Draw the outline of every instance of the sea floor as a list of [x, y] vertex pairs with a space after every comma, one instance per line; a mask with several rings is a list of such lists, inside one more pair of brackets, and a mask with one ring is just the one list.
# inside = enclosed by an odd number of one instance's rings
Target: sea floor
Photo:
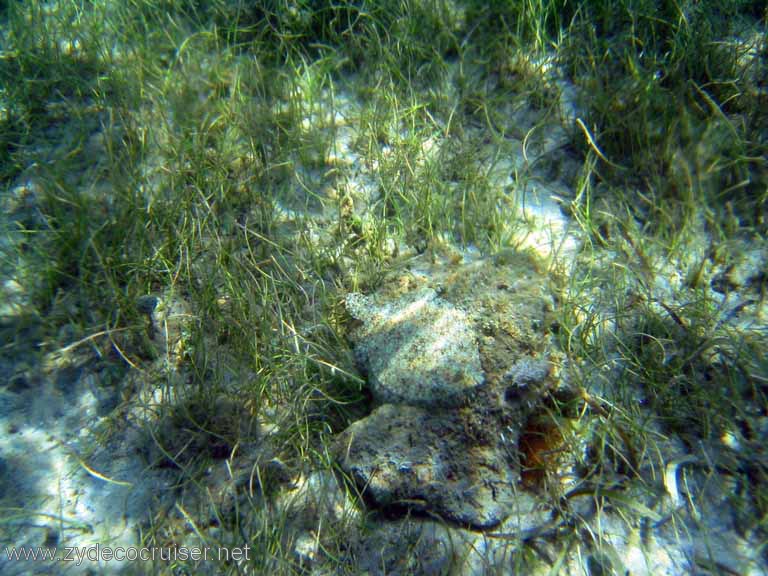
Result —
[[[340, 430], [322, 406], [335, 402], [318, 387], [306, 395], [301, 415], [328, 432], [322, 449], [307, 442], [300, 464], [285, 458], [283, 444], [295, 441], [298, 408], [278, 394], [254, 406], [251, 395], [265, 377], [257, 358], [250, 364], [210, 333], [191, 343], [205, 312], [189, 294], [170, 285], [151, 286], [136, 302], [146, 353], [138, 355], [129, 328], [108, 324], [86, 331], [74, 321], [62, 321], [52, 335], [50, 317], [76, 317], [76, 282], [62, 284], [44, 314], [34, 300], [35, 231], [51, 227], [44, 201], [50, 185], [39, 165], [24, 166], [0, 191], [0, 525], [2, 574], [256, 573], [249, 554], [271, 541], [275, 570], [306, 574], [768, 574], [765, 521], [754, 502], [766, 494], [768, 415], [766, 406], [768, 313], [765, 295], [768, 243], [762, 234], [739, 230], [725, 238], [715, 238], [702, 217], [692, 217], [686, 246], [672, 260], [656, 245], [645, 247], [641, 228], [621, 244], [596, 242], [572, 208], [582, 196], [581, 157], [572, 142], [594, 138], [580, 119], [579, 91], [553, 63], [537, 69], [560, 94], [554, 114], [517, 104], [495, 114], [508, 126], [500, 140], [487, 125], [465, 126], [462, 137], [476, 143], [472, 158], [497, 201], [500, 244], [492, 249], [454, 234], [435, 234], [431, 241], [392, 235], [377, 246], [388, 265], [368, 274], [370, 244], [360, 241], [377, 222], [395, 153], [382, 141], [375, 156], [363, 153], [366, 86], [354, 75], [319, 93], [302, 120], [333, 142], [326, 157], [295, 159], [293, 184], [276, 192], [271, 233], [248, 226], [262, 206], [245, 206], [232, 228], [264, 245], [296, 246], [294, 254], [276, 248], [272, 262], [289, 276], [300, 249], [334, 259], [325, 276], [294, 279], [312, 317], [280, 317], [273, 334], [362, 392], [364, 400], [351, 405]], [[678, 369], [698, 374], [719, 390], [754, 389], [735, 420], [717, 430], [669, 425], [678, 397], [666, 398], [663, 411], [636, 371], [644, 360], [629, 350], [638, 341], [663, 357], [651, 356], [674, 390]], [[112, 226], [112, 189], [92, 171], [109, 165], [107, 124], [103, 119], [89, 131], [87, 161], [77, 168], [76, 194], [104, 210], [104, 226]], [[312, 339], [321, 326], [320, 286], [333, 286], [339, 363]], [[455, 136], [435, 130], [410, 154], [408, 172], [443, 163]], [[189, 258], [213, 269], [221, 239], [206, 238]], [[464, 216], [460, 180], [442, 185], [446, 211]], [[601, 339], [601, 357], [573, 354], [567, 343], [582, 337]], [[142, 160], [148, 189], [168, 169], [159, 154]], [[214, 300], [225, 310], [240, 296], [217, 285]], [[572, 333], [561, 323], [563, 303], [577, 301]], [[36, 155], [55, 158], [67, 139], [64, 127], [59, 138]], [[686, 311], [705, 301], [707, 321], [695, 326]], [[156, 557], [122, 561], [107, 557], [118, 549]], [[613, 221], [607, 201], [599, 206], [604, 238]], [[206, 349], [205, 371], [188, 361], [192, 350]], [[634, 306], [647, 310], [647, 322], [625, 320]], [[628, 268], [639, 271], [619, 286], [610, 279]], [[243, 240], [231, 257], [246, 259], [251, 240]], [[15, 554], [55, 554], [57, 559], [12, 559]], [[309, 372], [290, 386], [311, 386], [316, 374]], [[179, 557], [196, 549], [217, 559]], [[217, 382], [209, 396], [199, 388], [208, 378]], [[381, 140], [415, 137], [404, 129]], [[697, 284], [691, 288], [691, 270], [699, 266]], [[723, 246], [723, 257], [712, 255], [713, 246]], [[147, 189], [148, 198], [168, 192]]]

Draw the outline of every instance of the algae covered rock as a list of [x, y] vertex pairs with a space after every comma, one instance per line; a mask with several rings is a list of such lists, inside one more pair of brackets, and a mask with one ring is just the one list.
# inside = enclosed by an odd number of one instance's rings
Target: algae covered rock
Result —
[[368, 506], [396, 516], [417, 513], [479, 530], [497, 527], [516, 508], [521, 472], [518, 442], [528, 419], [540, 405], [544, 393], [554, 385], [555, 376], [550, 359], [553, 350], [546, 326], [552, 303], [544, 277], [529, 260], [520, 256], [513, 264], [479, 260], [454, 267], [426, 262], [406, 274], [385, 280], [373, 295], [347, 294], [345, 306], [355, 322], [349, 334], [357, 362], [366, 378], [377, 407], [367, 416], [351, 425], [337, 437], [333, 450], [341, 469]]
[[501, 443], [488, 444], [471, 437], [466, 430], [461, 414], [435, 413], [422, 408], [402, 405], [385, 404], [374, 411], [370, 416], [353, 424], [340, 436], [337, 446], [342, 450], [341, 463], [358, 485], [365, 486], [365, 496], [373, 506], [395, 513], [407, 509], [418, 512], [428, 512], [457, 523], [477, 528], [491, 528], [503, 520], [513, 499], [517, 480], [516, 462], [510, 461]]
[[473, 325], [465, 312], [438, 297], [434, 290], [426, 288], [405, 295], [396, 300], [380, 304], [373, 298], [356, 293], [346, 296], [346, 306], [351, 315], [364, 324], [354, 335], [356, 342], [355, 351], [358, 361], [368, 374], [370, 388], [375, 399], [381, 403], [403, 403], [416, 406], [456, 406], [461, 404], [472, 389], [484, 381]]

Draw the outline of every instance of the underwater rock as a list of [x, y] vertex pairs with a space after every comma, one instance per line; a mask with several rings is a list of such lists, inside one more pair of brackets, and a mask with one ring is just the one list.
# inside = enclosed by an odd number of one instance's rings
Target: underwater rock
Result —
[[427, 262], [422, 272], [414, 272], [387, 280], [370, 297], [353, 292], [344, 300], [349, 313], [356, 321], [350, 334], [357, 362], [364, 371], [377, 407], [366, 417], [352, 424], [335, 439], [334, 454], [343, 472], [367, 505], [395, 518], [415, 512], [481, 531], [501, 524], [516, 507], [521, 475], [521, 458], [518, 442], [530, 417], [540, 407], [544, 392], [554, 386], [557, 378], [553, 365], [547, 318], [553, 303], [542, 274], [526, 256], [512, 253], [503, 263], [480, 260], [456, 267]]
[[513, 500], [518, 477], [516, 462], [503, 453], [503, 447], [469, 436], [460, 413], [436, 413], [417, 407], [387, 404], [378, 408], [368, 417], [355, 423], [340, 435], [336, 445], [342, 467], [353, 479], [358, 486], [365, 487], [365, 497], [376, 507], [396, 514], [401, 511], [428, 512], [451, 521], [476, 528], [490, 528], [500, 523], [506, 516], [509, 505]]
[[346, 306], [351, 315], [364, 325], [353, 334], [356, 341], [355, 351], [358, 361], [367, 372], [372, 395], [380, 403], [403, 403], [416, 406], [458, 406], [465, 400], [468, 392], [482, 383], [484, 379], [477, 347], [477, 337], [466, 313], [437, 296], [434, 290], [427, 288], [412, 292], [394, 301], [378, 305], [374, 299], [357, 293], [349, 294], [346, 299]]

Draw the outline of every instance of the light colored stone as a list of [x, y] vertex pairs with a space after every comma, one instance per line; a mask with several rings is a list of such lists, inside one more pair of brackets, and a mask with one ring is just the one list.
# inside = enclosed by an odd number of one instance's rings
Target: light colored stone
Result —
[[410, 272], [384, 281], [373, 295], [349, 294], [344, 302], [351, 316], [359, 322], [351, 328], [352, 345], [378, 407], [368, 416], [353, 424], [337, 438], [334, 450], [341, 469], [368, 506], [395, 517], [414, 513], [450, 521], [454, 525], [480, 530], [496, 527], [517, 510], [519, 502], [520, 460], [517, 443], [529, 417], [541, 404], [542, 394], [556, 382], [546, 331], [548, 310], [551, 306], [543, 276], [528, 255], [511, 253], [499, 258], [481, 261], [448, 259], [448, 264], [426, 260], [414, 261]]
[[407, 509], [418, 512], [429, 512], [460, 524], [478, 528], [487, 528], [497, 525], [506, 517], [509, 504], [514, 498], [517, 464], [515, 459], [504, 453], [502, 444], [470, 436], [461, 413], [436, 413], [417, 407], [387, 404], [378, 408], [368, 417], [353, 424], [339, 437], [336, 446], [342, 466], [358, 486], [365, 487], [366, 495], [375, 506], [396, 513]]
[[346, 306], [352, 316], [364, 324], [355, 334], [355, 350], [358, 361], [367, 373], [374, 398], [381, 403], [404, 403], [417, 406], [456, 406], [462, 404], [469, 392], [484, 381], [477, 345], [477, 338], [470, 320], [464, 311], [437, 296], [433, 289], [427, 288], [409, 293], [396, 300], [380, 304], [373, 298], [356, 293], [346, 296]]

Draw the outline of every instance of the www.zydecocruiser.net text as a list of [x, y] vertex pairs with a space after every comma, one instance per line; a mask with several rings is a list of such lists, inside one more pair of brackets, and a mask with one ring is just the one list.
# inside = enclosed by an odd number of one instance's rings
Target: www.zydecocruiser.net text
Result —
[[149, 547], [113, 547], [97, 544], [92, 546], [82, 547], [64, 547], [56, 548], [34, 547], [5, 547], [5, 556], [7, 561], [54, 561], [71, 562], [78, 566], [85, 562], [137, 561], [150, 562], [180, 562], [231, 561], [238, 562], [250, 560], [250, 546], [246, 545], [242, 547]]

